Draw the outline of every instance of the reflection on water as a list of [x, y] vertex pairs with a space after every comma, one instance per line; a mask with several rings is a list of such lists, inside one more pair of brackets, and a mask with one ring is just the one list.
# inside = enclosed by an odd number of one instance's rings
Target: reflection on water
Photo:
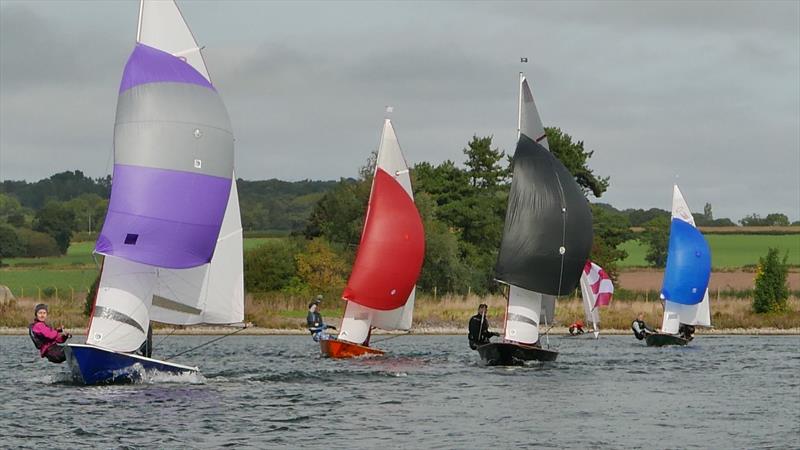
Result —
[[[532, 363], [524, 367], [483, 367], [462, 336], [406, 336], [381, 343], [388, 356], [350, 360], [321, 359], [318, 346], [305, 336], [233, 336], [176, 362], [200, 366], [202, 374], [172, 375], [146, 373], [142, 382], [130, 385], [89, 387], [73, 385], [64, 366], [56, 366], [39, 359], [26, 336], [1, 337], [0, 357], [0, 434], [3, 447], [106, 447], [281, 448], [467, 448], [564, 447], [705, 448], [800, 447], [800, 358], [797, 337], [699, 336], [690, 347], [648, 348], [629, 336], [601, 336], [600, 340], [552, 338], [551, 343], [560, 347], [559, 360], [553, 363]], [[172, 336], [157, 351], [167, 355], [186, 350], [210, 338], [199, 336]]]

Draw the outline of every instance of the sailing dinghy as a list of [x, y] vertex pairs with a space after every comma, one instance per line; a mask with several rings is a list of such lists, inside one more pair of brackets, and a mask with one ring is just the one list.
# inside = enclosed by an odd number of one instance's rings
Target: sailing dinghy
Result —
[[687, 345], [690, 339], [679, 335], [680, 325], [711, 327], [708, 287], [711, 270], [711, 257], [709, 247], [701, 232], [697, 229], [692, 215], [677, 185], [673, 187], [672, 215], [667, 260], [661, 292], [661, 297], [664, 302], [664, 313], [661, 332], [647, 335], [645, 339], [648, 346]]
[[180, 374], [198, 372], [198, 368], [163, 361], [135, 353], [148, 341], [152, 321], [177, 325], [242, 323], [243, 314], [242, 228], [233, 166], [234, 149], [232, 129], [225, 106], [211, 82], [199, 48], [174, 1], [142, 1], [140, 5], [137, 43], [125, 66], [119, 91], [115, 128], [113, 184], [107, 215], [94, 252], [104, 255], [98, 291], [93, 306], [85, 344], [68, 344], [66, 354], [75, 381], [93, 384], [135, 380], [152, 371]]
[[587, 261], [584, 267], [580, 280], [580, 284], [586, 323], [592, 323], [592, 331], [595, 339], [599, 338], [599, 325], [600, 321], [599, 308], [610, 304], [614, 290], [613, 282], [606, 272], [598, 265], [591, 261]]
[[341, 297], [347, 302], [338, 337], [320, 340], [322, 356], [336, 358], [347, 358], [365, 355], [382, 355], [385, 351], [369, 346], [372, 328], [377, 328], [385, 330], [410, 330], [415, 297], [415, 287], [422, 265], [425, 247], [423, 225], [414, 201], [409, 171], [390, 119], [385, 119], [377, 156], [376, 164], [363, 231], [351, 274]]
[[518, 123], [519, 137], [513, 160], [513, 175], [502, 239], [495, 270], [495, 279], [508, 286], [508, 302], [504, 322], [503, 341], [481, 345], [477, 349], [483, 362], [488, 365], [518, 365], [530, 360], [553, 361], [557, 358], [557, 350], [541, 347], [539, 327], [553, 322], [547, 311], [553, 309], [556, 297], [566, 294], [575, 289], [591, 249], [592, 237], [592, 218], [588, 203], [573, 176], [549, 150], [545, 132], [526, 78], [520, 73], [519, 119]]

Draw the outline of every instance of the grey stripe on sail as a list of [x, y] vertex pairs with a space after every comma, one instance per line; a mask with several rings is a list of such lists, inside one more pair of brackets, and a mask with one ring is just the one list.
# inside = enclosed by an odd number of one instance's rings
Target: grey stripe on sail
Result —
[[514, 313], [508, 313], [506, 322], [513, 321], [514, 321], [526, 323], [536, 327], [538, 327], [538, 325], [532, 318], [518, 314]]
[[96, 305], [94, 311], [94, 317], [112, 320], [129, 325], [139, 330], [143, 333], [145, 333], [143, 326], [137, 322], [131, 317], [123, 313], [100, 305]]
[[154, 294], [152, 301], [152, 305], [165, 309], [183, 313], [198, 315], [202, 314], [202, 310], [180, 303], [176, 301], [165, 298]]
[[177, 83], [150, 83], [132, 88], [122, 93], [118, 100], [114, 142], [116, 164], [121, 164], [180, 171], [229, 178], [233, 170], [234, 154], [234, 145], [230, 122], [223, 103], [216, 92], [200, 86]]

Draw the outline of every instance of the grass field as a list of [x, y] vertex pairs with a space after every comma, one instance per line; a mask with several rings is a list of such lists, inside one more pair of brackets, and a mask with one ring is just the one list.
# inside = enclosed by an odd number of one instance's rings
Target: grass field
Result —
[[[795, 266], [800, 266], [800, 234], [787, 235], [723, 234], [710, 234], [705, 236], [711, 249], [712, 257], [712, 265], [715, 269], [754, 266], [758, 263], [758, 258], [766, 255], [768, 248], [773, 247], [780, 249], [781, 253], [788, 252], [788, 264]], [[620, 263], [620, 267], [646, 267], [645, 255], [647, 248], [635, 240], [625, 242], [622, 246], [630, 256]]]

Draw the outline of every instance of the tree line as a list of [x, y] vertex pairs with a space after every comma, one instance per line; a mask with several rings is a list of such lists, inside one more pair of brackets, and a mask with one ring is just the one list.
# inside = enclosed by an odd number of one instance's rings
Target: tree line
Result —
[[[313, 291], [339, 289], [345, 282], [359, 243], [376, 157], [373, 152], [361, 168], [358, 177], [329, 181], [237, 180], [244, 228], [246, 232], [265, 231], [289, 237], [268, 242], [264, 247], [245, 253], [246, 288], [253, 293], [280, 290], [301, 294]], [[513, 161], [511, 156], [493, 146], [491, 136], [473, 136], [463, 149], [463, 162], [448, 161], [438, 164], [419, 162], [411, 168], [416, 203], [422, 217], [426, 235], [426, 252], [423, 270], [418, 284], [422, 290], [490, 292], [498, 288], [493, 279], [493, 269], [502, 232]], [[51, 256], [65, 253], [76, 233], [87, 233], [89, 239], [100, 230], [107, 210], [112, 181], [110, 176], [92, 179], [79, 171], [66, 171], [36, 182], [3, 181], [0, 196], [0, 258], [23, 256]], [[648, 246], [647, 260], [654, 266], [663, 266], [666, 258], [670, 212], [659, 208], [618, 210], [607, 203], [597, 202], [609, 185], [609, 178], [595, 174], [589, 164], [593, 152], [558, 128], [546, 128], [550, 149], [564, 164], [593, 203], [594, 242], [591, 257], [616, 278], [617, 262], [628, 256], [619, 244], [634, 238]], [[789, 225], [786, 214], [774, 213], [762, 218], [754, 213], [739, 221], [744, 226]], [[693, 214], [698, 226], [734, 226], [729, 218], [714, 218], [711, 205], [707, 202], [702, 213]], [[644, 230], [634, 234], [632, 226]]]

